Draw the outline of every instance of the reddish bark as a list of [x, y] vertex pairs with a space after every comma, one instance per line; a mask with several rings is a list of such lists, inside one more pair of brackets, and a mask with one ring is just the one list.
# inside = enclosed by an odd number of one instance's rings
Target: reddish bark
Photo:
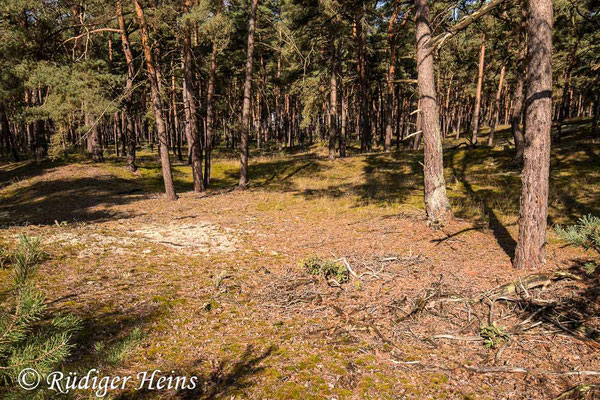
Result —
[[169, 156], [169, 151], [167, 143], [167, 132], [160, 95], [157, 76], [152, 54], [147, 27], [144, 16], [143, 10], [139, 0], [134, 0], [136, 16], [140, 27], [140, 33], [147, 70], [147, 74], [150, 82], [151, 92], [151, 97], [159, 140], [159, 148], [162, 172], [166, 195], [169, 200], [176, 200], [177, 196], [174, 187]]
[[539, 268], [545, 261], [544, 249], [546, 242], [546, 235], [548, 202], [552, 105], [552, 35], [553, 13], [552, 0], [528, 0], [528, 54], [527, 95], [525, 117], [525, 141], [524, 166], [522, 176], [522, 191], [520, 205], [519, 234], [514, 261], [514, 268]]
[[244, 86], [244, 91], [242, 115], [242, 127], [240, 149], [240, 177], [239, 186], [245, 188], [248, 183], [248, 163], [249, 141], [250, 117], [250, 110], [252, 75], [254, 40], [255, 23], [258, 0], [252, 0], [249, 23], [247, 47], [246, 74]]
[[431, 32], [429, 24], [429, 8], [426, 0], [415, 0], [418, 85], [419, 85], [421, 126], [424, 144], [424, 175], [425, 203], [428, 220], [434, 225], [442, 224], [451, 216], [451, 212], [446, 190], [443, 172], [443, 158], [438, 106], [434, 80], [434, 70], [433, 55], [426, 43], [431, 39]]

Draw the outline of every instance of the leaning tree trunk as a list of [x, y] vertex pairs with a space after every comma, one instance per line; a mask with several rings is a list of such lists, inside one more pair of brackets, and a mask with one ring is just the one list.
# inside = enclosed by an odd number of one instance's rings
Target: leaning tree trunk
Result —
[[514, 260], [514, 268], [539, 268], [545, 261], [544, 249], [546, 242], [546, 234], [549, 184], [550, 149], [552, 118], [552, 37], [553, 9], [551, 0], [528, 0], [528, 44], [527, 103], [525, 114], [525, 139], [527, 144], [524, 155], [524, 166], [522, 176], [522, 191], [520, 203], [519, 235]]
[[429, 8], [426, 0], [415, 0], [416, 27], [417, 66], [420, 103], [421, 128], [424, 142], [424, 177], [425, 203], [428, 221], [433, 225], [443, 224], [451, 215], [451, 211], [446, 191], [443, 169], [443, 157], [438, 106], [434, 80], [434, 70], [433, 55], [431, 49], [427, 44], [431, 37], [431, 32], [429, 24]]
[[258, 0], [252, 0], [249, 23], [247, 46], [246, 74], [245, 78], [242, 117], [242, 127], [240, 147], [240, 177], [239, 186], [244, 189], [248, 183], [248, 164], [249, 142], [250, 116], [251, 87], [252, 83], [252, 69], [253, 61], [254, 39], [256, 12]]
[[154, 64], [147, 27], [144, 16], [143, 10], [139, 0], [133, 0], [134, 2], [136, 15], [140, 29], [140, 33], [146, 64], [148, 77], [150, 82], [152, 103], [155, 117], [159, 140], [159, 147], [162, 171], [166, 195], [169, 200], [176, 200], [177, 196], [174, 187], [169, 156], [169, 151], [167, 143], [167, 131], [165, 123], [157, 76]]
[[521, 19], [519, 29], [519, 44], [517, 64], [516, 79], [517, 79], [514, 94], [514, 103], [511, 118], [511, 128], [515, 145], [515, 153], [513, 157], [513, 163], [520, 166], [523, 164], [523, 156], [525, 144], [521, 124], [523, 112], [523, 106], [525, 71], [525, 60], [527, 53], [526, 31], [527, 27], [527, 12], [522, 0], [520, 5], [521, 9]]
[[492, 126], [490, 127], [490, 131], [488, 141], [488, 146], [492, 147], [494, 144], [494, 135], [496, 127], [498, 123], [500, 110], [500, 103], [504, 81], [505, 71], [505, 64], [501, 68], [498, 89], [494, 104], [494, 109], [492, 119]]
[[473, 122], [471, 140], [471, 145], [476, 146], [478, 141], [481, 99], [484, 69], [485, 55], [486, 48], [485, 43], [486, 39], [485, 32], [482, 38], [482, 40], [479, 59], [478, 76], [477, 86], [474, 109], [473, 116]]
[[127, 32], [123, 13], [122, 0], [117, 0], [117, 15], [118, 19], [123, 51], [126, 58], [127, 66], [127, 73], [124, 104], [125, 106], [122, 130], [126, 138], [126, 156], [128, 169], [132, 172], [136, 172], [137, 168], [135, 164], [136, 156], [136, 138], [133, 117], [133, 92], [134, 68], [134, 61], [130, 45], [129, 37]]

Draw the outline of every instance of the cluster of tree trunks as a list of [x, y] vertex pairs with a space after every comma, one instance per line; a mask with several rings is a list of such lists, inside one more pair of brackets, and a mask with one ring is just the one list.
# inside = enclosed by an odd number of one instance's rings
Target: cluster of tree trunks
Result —
[[[276, 58], [276, 78], [271, 97], [267, 95], [267, 68], [262, 54], [254, 63], [258, 0], [252, 0], [249, 14], [245, 74], [243, 79], [236, 77], [218, 94], [224, 107], [215, 107], [218, 47], [213, 42], [208, 63], [208, 78], [203, 80], [195, 67], [193, 51], [195, 37], [193, 24], [186, 20], [177, 34], [181, 51], [181, 75], [175, 74], [176, 56], [170, 55], [171, 72], [166, 78], [161, 72], [161, 49], [158, 43], [152, 43], [140, 0], [133, 0], [150, 92], [136, 91], [136, 70], [122, 0], [117, 0], [116, 7], [121, 45], [127, 67], [126, 82], [119, 112], [112, 115], [93, 115], [83, 103], [82, 120], [72, 122], [64, 133], [67, 143], [83, 145], [93, 161], [103, 162], [105, 149], [113, 145], [116, 155], [126, 157], [128, 170], [136, 172], [136, 149], [139, 144], [157, 145], [167, 199], [177, 200], [172, 174], [170, 153], [183, 162], [183, 148], [187, 148], [187, 160], [192, 166], [195, 192], [203, 191], [209, 185], [212, 148], [217, 144], [240, 149], [240, 188], [249, 184], [249, 147], [254, 140], [257, 148], [305, 146], [319, 140], [327, 142], [329, 159], [345, 156], [347, 141], [358, 140], [362, 152], [370, 152], [379, 144], [386, 153], [404, 143], [416, 150], [423, 146], [424, 194], [427, 216], [432, 225], [444, 224], [451, 216], [443, 172], [442, 138], [469, 133], [467, 144], [478, 145], [481, 125], [491, 127], [487, 145], [493, 146], [498, 125], [510, 125], [514, 142], [514, 163], [523, 167], [519, 238], [514, 260], [515, 266], [521, 268], [535, 267], [544, 261], [551, 126], [553, 119], [557, 125], [555, 141], [561, 140], [563, 119], [593, 115], [593, 132], [597, 131], [600, 108], [600, 95], [590, 100], [574, 90], [572, 82], [578, 52], [575, 44], [563, 76], [559, 102], [552, 107], [552, 5], [550, 0], [520, 0], [521, 19], [514, 27], [517, 60], [514, 66], [505, 61], [486, 64], [486, 33], [481, 35], [475, 95], [471, 97], [458, 87], [455, 71], [442, 71], [434, 66], [436, 52], [445, 41], [502, 2], [493, 0], [459, 21], [445, 33], [432, 38], [427, 0], [414, 0], [414, 8], [406, 11], [400, 1], [393, 1], [393, 10], [386, 29], [389, 61], [384, 82], [368, 82], [366, 8], [359, 6], [352, 8], [352, 42], [355, 54], [343, 53], [344, 38], [336, 34], [340, 21], [336, 15], [329, 21], [330, 35], [322, 50], [327, 60], [327, 80], [322, 81], [320, 91], [326, 94], [319, 113], [310, 117], [304, 116], [302, 99], [280, 80], [285, 60], [280, 51]], [[26, 152], [38, 158], [47, 156], [51, 132], [57, 130], [52, 121], [41, 119], [27, 122], [11, 119], [11, 104], [0, 104], [0, 153], [17, 160]], [[396, 80], [397, 35], [413, 14], [416, 25], [417, 80]], [[48, 88], [25, 89], [23, 102], [32, 107], [43, 104]], [[74, 62], [85, 56], [81, 41], [75, 40], [73, 47]], [[155, 115], [153, 127], [141, 114], [148, 104]], [[484, 83], [495, 70], [498, 84], [484, 90]], [[343, 79], [348, 65], [355, 69], [354, 81], [349, 83]], [[194, 0], [184, 0], [181, 11], [190, 12]], [[72, 16], [76, 22], [84, 11], [75, 6]], [[515, 75], [514, 83], [506, 86], [508, 72]], [[114, 50], [110, 39], [108, 45], [110, 61]], [[77, 38], [81, 26], [78, 22], [73, 29]], [[283, 42], [282, 29], [278, 27], [279, 42]], [[354, 57], [354, 63], [347, 63], [345, 57]]]

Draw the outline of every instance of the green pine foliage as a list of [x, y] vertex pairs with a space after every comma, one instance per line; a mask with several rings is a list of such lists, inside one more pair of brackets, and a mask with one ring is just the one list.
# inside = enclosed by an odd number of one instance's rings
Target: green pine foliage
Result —
[[55, 316], [49, 315], [44, 296], [33, 286], [32, 279], [43, 256], [40, 246], [40, 239], [20, 235], [18, 248], [11, 258], [13, 273], [13, 285], [6, 298], [2, 299], [4, 304], [0, 309], [0, 376], [5, 385], [15, 381], [20, 371], [26, 368], [34, 368], [43, 376], [53, 370], [68, 357], [73, 347], [72, 338], [79, 326], [79, 320], [71, 315], [61, 315]]
[[[600, 218], [590, 214], [579, 219], [577, 224], [566, 227], [557, 226], [555, 230], [556, 234], [562, 239], [573, 245], [581, 247], [587, 250], [594, 250], [600, 257]], [[598, 267], [598, 263], [587, 263], [585, 266], [589, 273], [593, 273]]]

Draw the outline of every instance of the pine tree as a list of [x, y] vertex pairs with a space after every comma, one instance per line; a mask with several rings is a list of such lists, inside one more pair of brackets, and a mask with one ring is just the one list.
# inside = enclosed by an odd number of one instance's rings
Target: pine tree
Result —
[[33, 368], [42, 376], [50, 372], [67, 359], [74, 346], [72, 341], [74, 333], [79, 329], [79, 320], [70, 315], [61, 315], [55, 316], [49, 315], [44, 297], [34, 286], [32, 280], [43, 257], [43, 253], [40, 248], [40, 239], [20, 236], [18, 248], [10, 259], [12, 263], [13, 286], [4, 302], [6, 305], [0, 309], [0, 375], [5, 385], [14, 382], [20, 372], [26, 368]]
[[[565, 228], [558, 226], [555, 229], [556, 234], [562, 239], [573, 245], [581, 247], [587, 250], [593, 250], [600, 258], [600, 218], [590, 214], [579, 219], [575, 225], [572, 225]], [[585, 266], [589, 272], [594, 272], [598, 267], [598, 263], [587, 263]]]
[[522, 190], [520, 204], [519, 234], [514, 261], [514, 268], [537, 268], [545, 262], [545, 252], [548, 206], [552, 101], [552, 41], [553, 9], [551, 0], [528, 0], [528, 46], [527, 103], [525, 111], [525, 138], [527, 145], [524, 152], [524, 164], [522, 176]]

